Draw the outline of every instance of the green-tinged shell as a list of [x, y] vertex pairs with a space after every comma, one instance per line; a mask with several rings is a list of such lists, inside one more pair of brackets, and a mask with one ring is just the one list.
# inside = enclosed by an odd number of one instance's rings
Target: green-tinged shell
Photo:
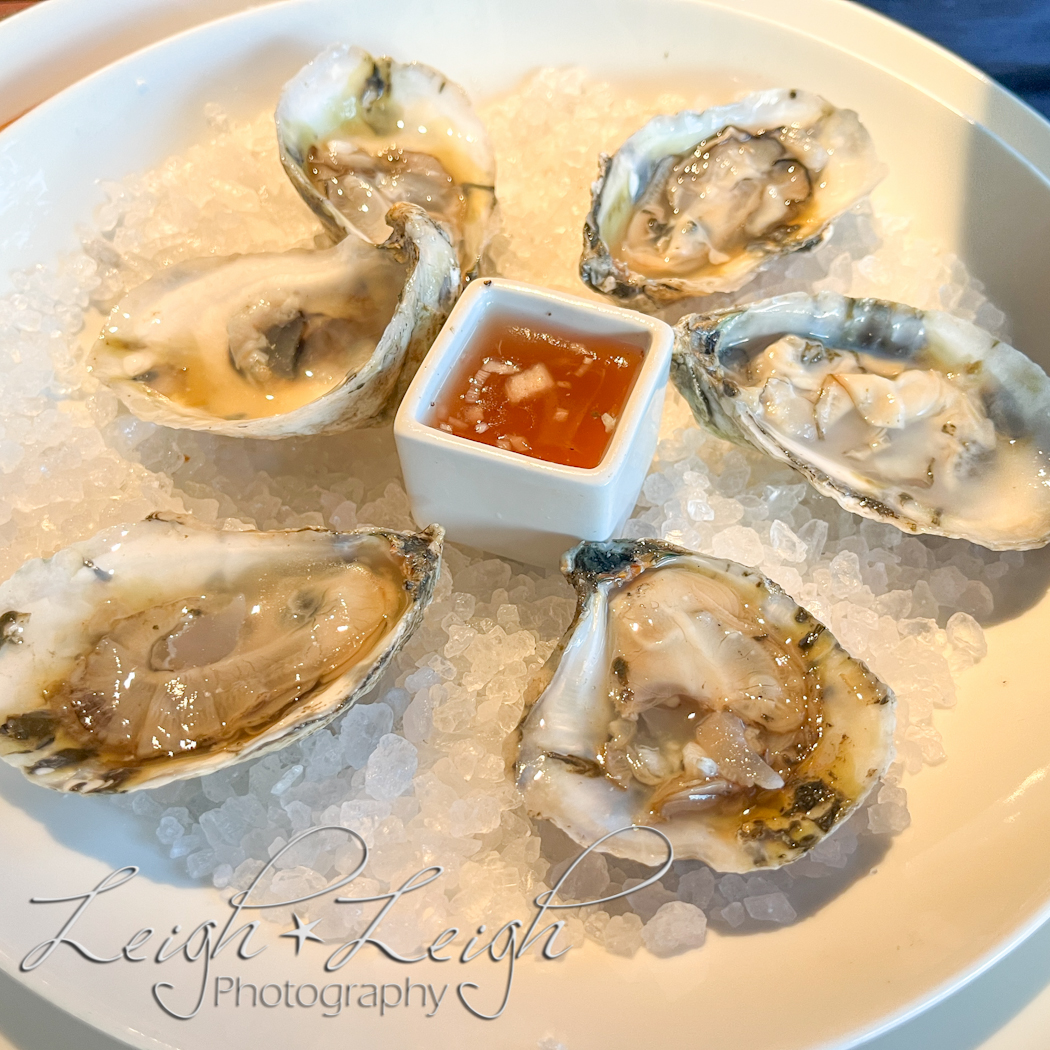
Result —
[[275, 114], [280, 155], [287, 174], [300, 194], [337, 240], [350, 232], [378, 245], [389, 235], [383, 214], [395, 203], [403, 200], [421, 207], [450, 235], [464, 276], [475, 272], [489, 235], [495, 204], [495, 156], [485, 128], [475, 113], [466, 92], [435, 69], [420, 63], [402, 63], [388, 57], [375, 58], [361, 48], [336, 43], [316, 57], [285, 85]]

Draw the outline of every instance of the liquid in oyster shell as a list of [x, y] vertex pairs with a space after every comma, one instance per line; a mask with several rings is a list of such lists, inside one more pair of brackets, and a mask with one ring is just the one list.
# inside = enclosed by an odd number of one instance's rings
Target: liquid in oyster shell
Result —
[[367, 528], [340, 535], [319, 528], [276, 532], [216, 530], [156, 516], [138, 524], [111, 528], [44, 561], [31, 561], [0, 587], [4, 629], [0, 646], [0, 756], [41, 785], [83, 793], [130, 790], [194, 776], [273, 750], [327, 724], [373, 685], [391, 657], [412, 633], [433, 593], [443, 534], [438, 526], [417, 534]]
[[748, 282], [764, 264], [785, 253], [812, 247], [828, 235], [832, 221], [875, 188], [886, 171], [877, 158], [872, 140], [854, 111], [837, 108], [819, 96], [802, 90], [775, 89], [757, 92], [727, 105], [657, 116], [628, 138], [612, 156], [600, 156], [598, 177], [592, 187], [592, 206], [584, 224], [584, 248], [580, 262], [580, 278], [596, 291], [641, 309], [657, 308], [683, 298], [735, 291]]
[[[550, 820], [583, 846], [636, 824], [662, 831], [679, 859], [699, 859], [726, 873], [780, 866], [800, 857], [839, 825], [863, 800], [891, 761], [895, 714], [894, 696], [863, 664], [848, 655], [825, 628], [759, 572], [660, 542], [623, 540], [580, 544], [566, 555], [562, 568], [578, 592], [577, 618], [531, 690], [531, 702], [520, 728], [517, 781], [532, 816]], [[608, 839], [602, 850], [650, 865], [665, 859], [652, 836], [628, 833]]]
[[823, 292], [813, 296], [795, 293], [715, 313], [686, 315], [677, 325], [671, 375], [700, 423], [716, 433], [793, 466], [818, 490], [852, 512], [913, 532], [963, 538], [993, 549], [1032, 549], [1050, 542], [1050, 377], [1025, 355], [969, 323], [942, 311], [920, 311], [908, 305]]
[[384, 216], [395, 203], [408, 202], [424, 209], [446, 232], [455, 247], [463, 275], [475, 273], [486, 242], [495, 205], [495, 157], [485, 127], [475, 113], [466, 92], [437, 70], [420, 63], [403, 63], [389, 57], [376, 58], [361, 48], [335, 43], [310, 62], [285, 85], [275, 114], [281, 160], [295, 188], [336, 239], [351, 234], [380, 245], [391, 233]]
[[250, 254], [194, 260], [166, 268], [132, 290], [114, 308], [91, 352], [90, 368], [140, 418], [174, 428], [201, 430], [228, 436], [273, 439], [377, 425], [395, 406], [459, 295], [460, 273], [448, 237], [416, 206], [400, 202], [385, 215], [394, 232], [378, 247], [350, 237], [327, 249]]

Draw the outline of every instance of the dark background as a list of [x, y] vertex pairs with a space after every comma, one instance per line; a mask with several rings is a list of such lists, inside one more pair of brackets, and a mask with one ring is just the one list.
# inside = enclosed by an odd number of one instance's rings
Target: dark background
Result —
[[865, 5], [899, 21], [960, 55], [1017, 94], [1045, 116], [1050, 117], [1050, 0], [866, 0]]

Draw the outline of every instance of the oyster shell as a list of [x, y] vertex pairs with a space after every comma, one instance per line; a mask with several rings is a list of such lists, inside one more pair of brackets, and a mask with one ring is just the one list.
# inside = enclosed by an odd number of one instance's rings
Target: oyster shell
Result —
[[486, 132], [463, 89], [432, 68], [418, 63], [403, 64], [388, 57], [375, 58], [361, 48], [334, 44], [303, 68], [284, 88], [275, 114], [281, 159], [294, 186], [337, 239], [352, 231], [378, 245], [390, 234], [383, 217], [394, 202], [407, 201], [420, 206], [450, 233], [464, 275], [476, 270], [495, 203], [495, 157]]
[[592, 208], [585, 221], [580, 275], [595, 290], [637, 306], [659, 307], [680, 298], [738, 290], [772, 257], [818, 244], [829, 233], [832, 220], [870, 192], [884, 175], [869, 135], [853, 111], [837, 109], [821, 97], [805, 91], [778, 89], [757, 92], [733, 104], [655, 117], [625, 141], [616, 154], [600, 156], [598, 177], [592, 188]]
[[[552, 821], [583, 846], [631, 825], [655, 826], [667, 836], [678, 858], [701, 859], [719, 871], [738, 872], [783, 865], [799, 857], [829, 833], [862, 801], [891, 761], [896, 704], [892, 695], [863, 664], [851, 658], [820, 623], [759, 572], [656, 541], [582, 543], [564, 556], [563, 570], [578, 593], [575, 621], [529, 692], [534, 699], [521, 724], [517, 776], [530, 815]], [[600, 848], [651, 865], [665, 859], [648, 836], [618, 835]]]
[[1050, 377], [1024, 354], [950, 314], [873, 299], [851, 299], [829, 291], [813, 296], [796, 293], [717, 313], [685, 316], [677, 326], [671, 375], [700, 423], [724, 437], [755, 448], [794, 467], [819, 491], [853, 512], [914, 533], [930, 533], [970, 540], [992, 549], [1030, 549], [1050, 542]]
[[0, 587], [0, 755], [38, 784], [74, 793], [121, 792], [198, 775], [274, 750], [329, 723], [375, 684], [387, 663], [415, 628], [431, 598], [438, 571], [443, 530], [435, 525], [418, 534], [364, 528], [343, 535], [316, 528], [278, 532], [219, 531], [156, 515], [138, 524], [113, 527], [46, 560], [31, 560]]
[[116, 305], [90, 355], [89, 366], [139, 418], [170, 427], [209, 431], [223, 435], [271, 439], [374, 425], [396, 404], [452, 307], [460, 288], [459, 270], [449, 241], [420, 208], [402, 202], [387, 213], [392, 235], [378, 248], [353, 237], [323, 251], [300, 250], [202, 259], [172, 266], [132, 290]]

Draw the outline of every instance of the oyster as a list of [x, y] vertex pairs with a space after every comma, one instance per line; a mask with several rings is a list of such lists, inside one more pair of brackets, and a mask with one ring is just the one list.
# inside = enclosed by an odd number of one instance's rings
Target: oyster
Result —
[[[530, 691], [535, 697], [521, 724], [518, 781], [531, 815], [552, 821], [583, 846], [631, 825], [655, 826], [667, 836], [678, 858], [700, 859], [722, 872], [781, 866], [801, 856], [835, 828], [864, 798], [891, 761], [896, 706], [892, 694], [860, 663], [846, 654], [827, 630], [779, 588], [756, 571], [657, 541], [617, 541], [581, 544], [566, 554], [562, 568], [578, 593], [575, 621]], [[664, 859], [648, 836], [619, 835], [601, 847], [608, 852], [652, 865]]]
[[374, 424], [396, 403], [458, 296], [460, 280], [455, 256], [443, 232], [417, 206], [401, 203], [387, 213], [392, 235], [378, 248], [353, 237], [322, 251], [299, 250], [196, 260], [172, 266], [132, 290], [116, 305], [91, 353], [88, 367], [140, 418], [170, 427], [203, 430], [229, 436], [272, 438], [342, 430]]
[[914, 533], [931, 533], [970, 540], [992, 549], [1030, 549], [1050, 542], [1050, 377], [1023, 354], [970, 324], [941, 311], [922, 311], [900, 304], [823, 292], [813, 297], [798, 293], [708, 315], [689, 315], [678, 323], [671, 375], [701, 423], [723, 436], [755, 448], [794, 467], [820, 492], [833, 498], [846, 509]]
[[593, 289], [635, 305], [659, 307], [680, 298], [738, 290], [772, 256], [814, 246], [829, 234], [832, 220], [870, 192], [884, 175], [869, 135], [853, 111], [837, 109], [822, 98], [806, 91], [778, 89], [758, 92], [730, 105], [657, 116], [629, 138], [612, 157], [601, 155], [598, 177], [592, 188], [592, 208], [585, 221], [580, 276]]
[[284, 88], [275, 114], [281, 161], [300, 194], [337, 239], [352, 231], [378, 245], [390, 234], [383, 216], [394, 202], [407, 201], [421, 206], [451, 234], [464, 275], [476, 270], [495, 203], [495, 159], [488, 137], [464, 90], [432, 68], [418, 63], [404, 64], [387, 57], [375, 58], [362, 49], [344, 44], [331, 46], [301, 70]]
[[155, 515], [141, 523], [110, 528], [47, 559], [28, 562], [0, 588], [0, 755], [37, 783], [68, 792], [121, 792], [199, 775], [281, 747], [331, 721], [374, 685], [388, 661], [414, 630], [431, 598], [439, 566], [443, 530], [435, 525], [419, 534], [365, 528], [343, 535], [316, 528], [278, 532], [219, 531]]

